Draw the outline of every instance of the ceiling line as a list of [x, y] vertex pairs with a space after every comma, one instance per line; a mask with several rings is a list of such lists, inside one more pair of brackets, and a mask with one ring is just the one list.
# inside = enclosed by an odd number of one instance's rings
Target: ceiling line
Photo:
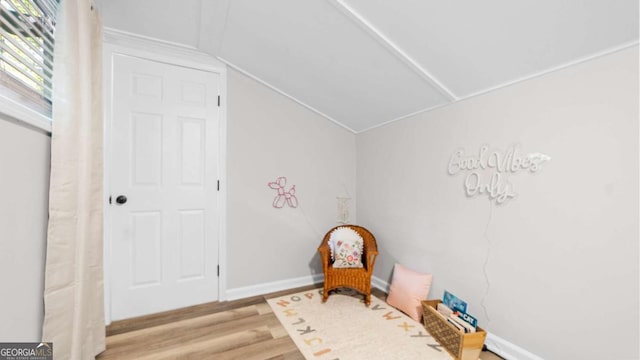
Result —
[[463, 98], [457, 100], [435, 105], [430, 107], [425, 108], [406, 114], [378, 124], [372, 126], [357, 132], [356, 131], [356, 135], [381, 127], [385, 126], [398, 121], [408, 118], [412, 117], [419, 114], [428, 112], [451, 105], [466, 99], [467, 98]]
[[343, 0], [326, 0], [339, 10], [371, 36], [375, 40], [392, 54], [396, 57], [443, 95], [449, 100], [454, 101], [460, 99], [454, 93], [443, 84], [434, 76], [425, 69], [371, 23]]
[[[131, 39], [143, 40], [155, 44], [165, 47], [180, 49], [191, 50], [201, 52], [201, 50], [196, 47], [192, 45], [166, 40], [159, 38], [140, 34], [111, 27], [107, 26], [103, 26], [103, 39], [108, 36], [114, 35], [120, 37]], [[202, 52], [202, 54], [209, 55], [203, 52]]]
[[230, 0], [223, 0], [212, 2], [204, 0], [201, 2], [200, 9], [201, 13], [199, 30], [198, 48], [213, 55], [219, 53], [222, 46], [227, 25], [230, 5]]
[[229, 61], [219, 56], [216, 56], [217, 59], [230, 67], [248, 77], [287, 98], [330, 121], [355, 135], [357, 132], [340, 122], [322, 112], [302, 101], [291, 95], [272, 85], [244, 69]]
[[639, 40], [633, 40], [633, 41], [626, 43], [601, 51], [573, 60], [542, 70], [511, 80], [477, 91], [462, 97], [461, 100], [477, 96], [516, 84], [524, 81], [545, 75], [549, 73], [553, 72], [601, 57], [639, 45]]
[[360, 134], [377, 128], [382, 127], [401, 120], [423, 113], [432, 111], [473, 98], [514, 85], [529, 80], [576, 65], [586, 62], [637, 46], [640, 44], [640, 40], [633, 40], [633, 41], [614, 47], [604, 51], [598, 52], [570, 62], [531, 74], [513, 81], [506, 82], [468, 95], [451, 102], [437, 105], [419, 110], [411, 113], [400, 116], [395, 118], [359, 131], [355, 134]]

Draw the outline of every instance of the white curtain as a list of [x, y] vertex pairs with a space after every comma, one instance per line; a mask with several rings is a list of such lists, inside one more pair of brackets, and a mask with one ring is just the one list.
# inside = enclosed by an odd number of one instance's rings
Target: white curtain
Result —
[[58, 12], [55, 36], [53, 92], [53, 110], [49, 207], [49, 218], [45, 275], [43, 341], [53, 342], [54, 359], [91, 359], [105, 349], [105, 329], [103, 299], [103, 169], [102, 70], [101, 54], [102, 38], [102, 25], [97, 11], [90, 0], [62, 0]]

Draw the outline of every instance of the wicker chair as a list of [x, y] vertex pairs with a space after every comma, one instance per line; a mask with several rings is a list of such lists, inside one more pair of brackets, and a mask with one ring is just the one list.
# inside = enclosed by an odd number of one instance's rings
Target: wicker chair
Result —
[[[324, 275], [324, 289], [322, 302], [326, 302], [330, 291], [338, 288], [345, 287], [355, 290], [361, 293], [365, 296], [365, 304], [369, 307], [371, 294], [371, 279], [376, 258], [378, 254], [376, 239], [368, 230], [363, 227], [354, 225], [342, 225], [333, 228], [327, 232], [318, 248], [322, 264]], [[364, 239], [362, 259], [363, 268], [335, 268], [332, 266], [331, 251], [328, 243], [332, 231], [339, 227], [347, 227], [357, 232]]]

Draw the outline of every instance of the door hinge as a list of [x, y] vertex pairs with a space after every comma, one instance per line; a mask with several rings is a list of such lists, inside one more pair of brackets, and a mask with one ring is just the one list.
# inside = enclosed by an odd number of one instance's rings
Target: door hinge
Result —
[[220, 107], [220, 103], [221, 99], [220, 100], [220, 95], [218, 95], [217, 99], [217, 103], [218, 107]]
[[220, 182], [221, 181], [217, 180], [217, 191], [220, 191]]
[[217, 275], [219, 278], [220, 274], [220, 267], [221, 266], [217, 265]]

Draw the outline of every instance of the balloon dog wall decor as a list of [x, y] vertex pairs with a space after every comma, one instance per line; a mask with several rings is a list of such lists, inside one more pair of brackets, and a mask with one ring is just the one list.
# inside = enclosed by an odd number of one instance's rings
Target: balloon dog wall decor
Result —
[[284, 190], [287, 183], [287, 177], [279, 177], [273, 182], [269, 182], [268, 185], [271, 189], [277, 190], [277, 194], [273, 201], [272, 206], [275, 208], [282, 208], [286, 203], [292, 208], [296, 208], [298, 205], [298, 201], [295, 195], [295, 185], [292, 185], [288, 191]]

